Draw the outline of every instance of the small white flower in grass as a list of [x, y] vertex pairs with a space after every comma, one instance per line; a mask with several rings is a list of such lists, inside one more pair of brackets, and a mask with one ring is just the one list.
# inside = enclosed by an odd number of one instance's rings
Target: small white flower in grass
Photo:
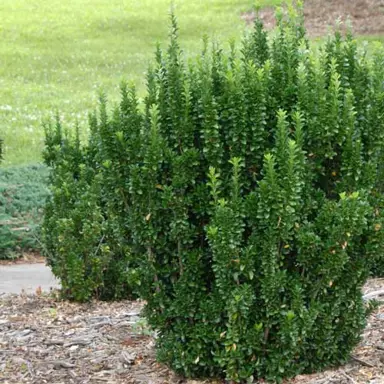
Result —
[[0, 110], [7, 111], [11, 111], [13, 109], [12, 106], [8, 105], [1, 105], [0, 108]]

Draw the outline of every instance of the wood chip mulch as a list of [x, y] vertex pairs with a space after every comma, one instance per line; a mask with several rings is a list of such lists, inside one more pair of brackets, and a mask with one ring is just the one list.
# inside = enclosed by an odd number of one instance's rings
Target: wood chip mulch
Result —
[[46, 259], [38, 253], [36, 252], [22, 252], [21, 254], [17, 254], [17, 257], [8, 259], [0, 259], [0, 265], [11, 265], [28, 264], [45, 263]]
[[[127, 301], [110, 303], [94, 301], [87, 304], [79, 304], [62, 301], [53, 295], [0, 295], [0, 383], [59, 384], [111, 383], [142, 384], [174, 384], [178, 383], [197, 384], [218, 384], [220, 381], [203, 381], [185, 380], [174, 374], [166, 367], [155, 362], [154, 336], [148, 329], [145, 322], [139, 315], [144, 303]], [[360, 345], [353, 351], [353, 356], [347, 365], [312, 375], [301, 375], [284, 384], [326, 384], [330, 383], [347, 384], [384, 384], [384, 301], [370, 317]], [[384, 279], [371, 279], [364, 288], [365, 295], [375, 292], [374, 297], [379, 300], [384, 296]]]

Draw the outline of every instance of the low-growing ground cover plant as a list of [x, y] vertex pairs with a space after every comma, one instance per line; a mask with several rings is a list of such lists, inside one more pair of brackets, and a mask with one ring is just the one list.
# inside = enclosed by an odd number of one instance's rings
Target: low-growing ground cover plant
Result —
[[201, 55], [186, 65], [177, 39], [178, 27], [172, 14], [169, 48], [164, 52], [158, 47], [155, 62], [147, 74], [147, 94], [141, 107], [133, 87], [121, 86], [122, 101], [109, 116], [105, 96], [101, 96], [99, 112], [90, 116], [89, 144], [81, 147], [78, 133], [73, 138], [64, 133], [60, 122], [47, 128], [45, 159], [52, 169], [51, 178], [53, 196], [47, 207], [43, 235], [53, 272], [64, 281], [64, 292], [70, 299], [85, 300], [104, 291], [109, 297], [134, 291], [147, 301], [145, 313], [151, 326], [158, 330], [157, 346], [158, 358], [186, 376], [219, 376], [238, 382], [260, 378], [276, 381], [304, 372], [310, 372], [345, 361], [360, 338], [367, 311], [362, 299], [361, 287], [373, 268], [379, 274], [382, 267], [383, 225], [382, 203], [384, 118], [384, 51], [382, 45], [370, 56], [358, 45], [349, 31], [344, 37], [338, 30], [322, 47], [312, 48], [305, 35], [302, 8], [277, 13], [277, 31], [268, 37], [259, 18], [239, 49], [232, 42], [228, 54], [216, 42], [211, 44], [205, 38]]
[[17, 166], [4, 168], [0, 168], [0, 259], [12, 258], [19, 257], [23, 252], [40, 250], [41, 246], [39, 239], [40, 235], [40, 226], [43, 216], [43, 209], [49, 193], [48, 184], [48, 176], [49, 172], [47, 167], [43, 165], [32, 165], [30, 166]]

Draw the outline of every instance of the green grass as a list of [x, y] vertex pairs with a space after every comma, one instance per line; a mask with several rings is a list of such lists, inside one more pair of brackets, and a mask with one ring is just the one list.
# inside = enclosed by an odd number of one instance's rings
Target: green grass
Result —
[[[39, 161], [43, 142], [42, 119], [58, 109], [69, 127], [78, 119], [81, 124], [86, 122], [88, 112], [95, 107], [99, 87], [105, 90], [111, 100], [117, 100], [118, 86], [122, 79], [132, 80], [139, 88], [143, 90], [144, 74], [148, 64], [152, 59], [156, 41], [166, 45], [170, 0], [1, 0], [0, 6], [0, 134], [4, 137], [6, 151], [4, 165], [29, 163]], [[201, 39], [204, 33], [224, 41], [232, 37], [240, 39], [245, 24], [240, 17], [241, 12], [251, 9], [253, 0], [174, 0], [175, 8], [179, 21], [182, 47], [187, 47], [186, 55], [201, 49]]]
[[285, 0], [258, 0], [258, 1], [254, 3], [261, 7], [272, 7], [281, 5], [284, 1]]
[[357, 39], [361, 42], [365, 42], [372, 43], [379, 42], [384, 43], [384, 36], [382, 35], [367, 35], [363, 36], [358, 36]]
[[[157, 41], [165, 46], [167, 39], [168, 16], [172, 0], [0, 0], [0, 136], [5, 139], [5, 159], [2, 166], [40, 162], [43, 143], [43, 131], [41, 125], [43, 119], [59, 111], [66, 125], [72, 127], [77, 119], [81, 125], [86, 125], [87, 115], [96, 105], [98, 90], [103, 88], [112, 102], [117, 100], [120, 80], [132, 80], [141, 91], [144, 86], [144, 74], [153, 54]], [[207, 34], [224, 42], [233, 37], [240, 39], [245, 26], [240, 17], [241, 13], [252, 8], [255, 0], [174, 0], [175, 8], [179, 21], [182, 46], [186, 49], [186, 54], [191, 55], [201, 49], [202, 35]], [[261, 7], [280, 5], [283, 0], [258, 0]], [[377, 40], [377, 35], [364, 39]]]

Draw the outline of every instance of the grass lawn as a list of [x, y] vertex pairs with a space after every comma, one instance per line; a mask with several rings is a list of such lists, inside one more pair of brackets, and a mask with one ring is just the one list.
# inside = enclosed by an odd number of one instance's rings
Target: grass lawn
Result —
[[[43, 141], [42, 119], [59, 111], [67, 126], [73, 126], [77, 119], [81, 125], [86, 124], [88, 112], [95, 107], [99, 88], [105, 90], [111, 101], [117, 100], [121, 80], [131, 80], [142, 90], [144, 86], [144, 76], [148, 63], [152, 60], [156, 42], [161, 42], [164, 47], [167, 40], [167, 21], [171, 0], [0, 0], [0, 136], [5, 139], [5, 160], [1, 166], [35, 163], [40, 160]], [[240, 16], [242, 12], [250, 10], [254, 0], [174, 0], [176, 12], [179, 20], [181, 43], [188, 56], [200, 50], [202, 35], [207, 34], [224, 42], [233, 37], [239, 41], [246, 25]], [[258, 0], [261, 7], [279, 5], [283, 0]], [[380, 36], [364, 37], [366, 40], [377, 40]]]
[[[87, 119], [87, 112], [95, 107], [98, 89], [104, 89], [111, 100], [116, 100], [121, 79], [133, 80], [142, 90], [147, 65], [152, 58], [156, 42], [160, 42], [165, 46], [167, 38], [167, 21], [171, 0], [1, 0], [0, 5], [0, 135], [5, 138], [6, 152], [3, 166], [39, 162], [43, 142], [42, 119], [58, 109], [69, 126], [77, 119], [83, 124]], [[241, 12], [249, 10], [253, 2], [249, 0], [175, 0], [175, 8], [179, 21], [182, 46], [188, 49], [185, 53], [190, 54], [200, 49], [202, 35], [207, 34], [223, 41], [234, 36], [239, 41], [245, 25], [240, 16]], [[276, 0], [263, 0], [262, 5], [276, 4]]]

